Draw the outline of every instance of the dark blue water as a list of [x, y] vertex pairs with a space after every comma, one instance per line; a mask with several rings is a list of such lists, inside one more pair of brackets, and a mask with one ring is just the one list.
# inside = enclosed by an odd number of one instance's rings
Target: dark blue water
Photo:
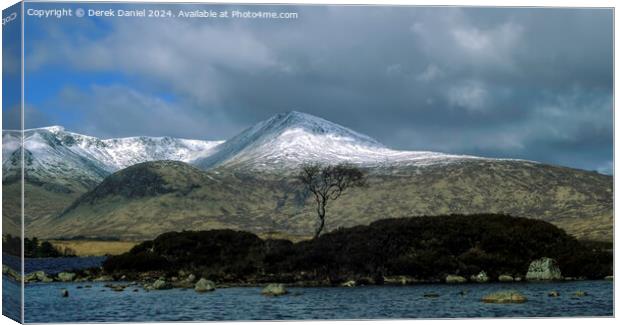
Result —
[[[85, 283], [38, 283], [25, 285], [25, 322], [119, 322], [142, 321], [167, 321], [260, 320], [317, 319], [455, 318], [470, 317], [510, 317], [613, 316], [613, 283], [609, 281], [577, 281], [579, 282], [491, 284], [387, 286], [371, 286], [352, 288], [290, 288], [290, 295], [275, 298], [260, 296], [260, 288], [235, 288], [219, 289], [211, 293], [198, 294], [191, 290], [178, 289], [146, 292], [141, 289], [135, 293], [131, 287], [122, 292], [116, 292], [104, 287], [102, 283], [94, 283], [92, 288], [77, 288]], [[480, 302], [481, 297], [491, 292], [508, 289], [518, 290], [530, 300], [523, 304], [487, 304]], [[560, 291], [561, 296], [557, 298], [548, 297], [547, 293], [552, 290]], [[586, 291], [588, 296], [578, 298], [572, 295], [577, 290]], [[62, 298], [60, 292], [64, 287], [70, 291], [69, 298]], [[439, 294], [439, 298], [424, 298], [423, 294], [430, 292]]]
[[2, 314], [16, 321], [20, 322], [21, 316], [21, 284], [12, 280], [8, 280], [8, 277], [3, 275], [2, 290]]
[[[92, 257], [71, 257], [49, 258], [26, 258], [24, 262], [25, 266], [25, 273], [27, 273], [42, 270], [49, 274], [55, 274], [64, 271], [68, 271], [76, 269], [82, 269], [101, 266], [107, 257], [103, 256], [96, 256]], [[2, 253], [2, 264], [10, 267], [19, 272], [21, 268], [20, 258]]]

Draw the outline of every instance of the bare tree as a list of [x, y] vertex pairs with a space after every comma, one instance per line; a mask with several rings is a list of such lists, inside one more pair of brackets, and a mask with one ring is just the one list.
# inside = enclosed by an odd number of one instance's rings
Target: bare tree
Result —
[[308, 164], [302, 166], [297, 178], [306, 189], [313, 194], [317, 205], [317, 215], [319, 219], [319, 224], [315, 232], [314, 238], [318, 238], [323, 229], [325, 224], [326, 208], [328, 202], [338, 199], [348, 188], [364, 186], [366, 177], [360, 169], [352, 165], [346, 164], [333, 165], [323, 166], [319, 164]]

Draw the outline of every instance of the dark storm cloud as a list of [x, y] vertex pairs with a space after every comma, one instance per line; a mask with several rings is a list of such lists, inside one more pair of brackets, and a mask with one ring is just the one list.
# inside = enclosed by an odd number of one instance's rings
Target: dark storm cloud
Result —
[[[298, 11], [301, 19], [288, 21], [266, 21], [262, 20], [191, 22], [179, 20], [169, 24], [138, 21], [114, 23], [99, 39], [70, 38], [50, 44], [39, 44], [34, 70], [50, 62], [66, 61], [82, 71], [120, 71], [136, 83], [107, 88], [93, 87], [82, 97], [71, 99], [74, 106], [90, 107], [99, 118], [87, 130], [111, 136], [126, 134], [137, 126], [145, 134], [164, 133], [177, 136], [225, 139], [258, 121], [280, 112], [294, 109], [319, 116], [372, 136], [389, 146], [400, 149], [430, 150], [498, 157], [522, 158], [611, 173], [613, 131], [612, 112], [612, 10], [531, 9], [328, 7], [309, 7], [283, 7], [282, 11]], [[87, 105], [98, 93], [111, 97], [111, 92], [127, 94], [146, 108], [134, 104], [129, 118], [120, 121], [114, 116], [105, 117], [110, 105]], [[163, 129], [149, 112], [148, 106], [155, 107], [160, 114], [174, 110], [177, 119], [167, 118]], [[177, 101], [169, 104], [156, 98], [163, 92], [172, 92]], [[160, 105], [148, 104], [150, 99]]]

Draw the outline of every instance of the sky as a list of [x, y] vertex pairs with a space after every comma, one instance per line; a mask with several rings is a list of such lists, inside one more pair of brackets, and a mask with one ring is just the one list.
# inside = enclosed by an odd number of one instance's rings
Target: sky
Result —
[[[318, 116], [370, 136], [394, 149], [425, 150], [490, 157], [519, 158], [613, 174], [613, 66], [612, 10], [600, 9], [485, 8], [434, 7], [246, 6], [188, 5], [182, 9], [245, 10], [299, 13], [297, 19], [76, 18], [25, 18], [25, 123], [27, 128], [62, 124], [67, 130], [106, 138], [141, 135], [179, 137], [212, 140], [228, 139], [246, 128], [277, 113], [295, 110]], [[3, 105], [4, 129], [15, 127], [15, 108]], [[127, 5], [81, 4], [85, 8], [134, 9]], [[30, 8], [45, 9], [58, 7], [54, 4], [29, 4]], [[177, 13], [181, 7], [157, 6]]]

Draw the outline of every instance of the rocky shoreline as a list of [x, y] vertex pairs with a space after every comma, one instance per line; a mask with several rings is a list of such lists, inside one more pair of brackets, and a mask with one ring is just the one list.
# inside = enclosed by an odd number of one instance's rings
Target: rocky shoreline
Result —
[[107, 257], [100, 266], [49, 274], [39, 271], [23, 275], [5, 266], [2, 273], [24, 283], [45, 282], [106, 282], [112, 290], [121, 291], [127, 288], [127, 283], [133, 283], [147, 291], [180, 288], [206, 292], [225, 287], [262, 287], [274, 284], [270, 288], [278, 292], [287, 292], [276, 284], [294, 287], [352, 287], [370, 285], [458, 284], [469, 283], [581, 280], [590, 279], [613, 279], [613, 253], [577, 241], [553, 225], [541, 221], [500, 215], [450, 215], [444, 216], [385, 219], [374, 222], [369, 225], [338, 229], [314, 239], [295, 243], [280, 239], [263, 239], [249, 232], [228, 229], [170, 232], [136, 245], [129, 252]]
[[[93, 268], [80, 270], [60, 272], [56, 274], [47, 274], [43, 271], [37, 271], [26, 274], [23, 278], [24, 283], [72, 282], [76, 283], [105, 282], [107, 287], [114, 291], [121, 291], [132, 286], [141, 287], [146, 291], [178, 288], [185, 289], [193, 289], [198, 292], [205, 292], [212, 291], [217, 288], [240, 287], [255, 287], [274, 284], [292, 287], [352, 287], [368, 285], [398, 285], [437, 284], [441, 283], [450, 284], [479, 283], [499, 282], [503, 283], [512, 282], [563, 281], [578, 281], [589, 280], [585, 277], [563, 277], [555, 259], [544, 257], [530, 263], [526, 276], [507, 274], [502, 274], [495, 278], [491, 278], [483, 271], [468, 278], [459, 275], [449, 274], [442, 277], [420, 279], [405, 275], [398, 275], [384, 276], [380, 279], [369, 277], [354, 277], [348, 280], [336, 282], [326, 278], [322, 279], [313, 279], [303, 272], [296, 274], [269, 274], [262, 276], [257, 276], [241, 281], [233, 279], [215, 282], [196, 275], [188, 271], [180, 270], [174, 275], [157, 271], [107, 274], [102, 268]], [[3, 275], [17, 282], [22, 282], [22, 277], [18, 272], [3, 264]], [[604, 280], [613, 281], [613, 276], [605, 276]]]

